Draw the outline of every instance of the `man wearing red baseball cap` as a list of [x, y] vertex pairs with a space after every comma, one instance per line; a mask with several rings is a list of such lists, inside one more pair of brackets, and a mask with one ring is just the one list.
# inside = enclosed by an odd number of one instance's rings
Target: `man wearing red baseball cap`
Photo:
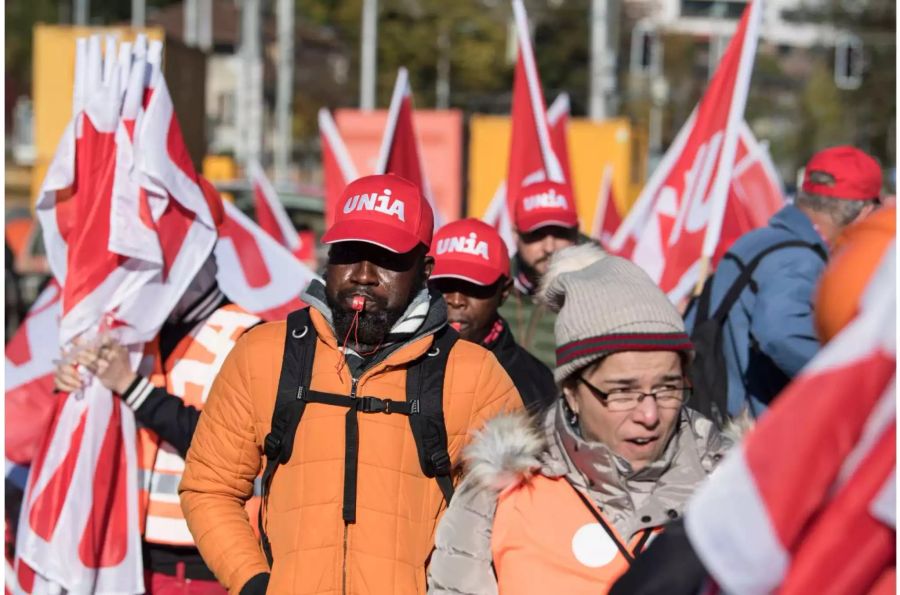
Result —
[[[521, 408], [521, 399], [507, 373], [484, 347], [459, 339], [448, 323], [444, 297], [426, 286], [435, 261], [427, 254], [432, 244], [433, 212], [415, 184], [394, 175], [375, 175], [358, 179], [347, 186], [338, 204], [334, 224], [322, 238], [330, 247], [324, 282], [314, 280], [302, 296], [309, 307], [291, 313], [286, 321], [264, 324], [243, 336], [222, 366], [193, 439], [180, 489], [188, 523], [206, 560], [231, 593], [425, 592], [425, 570], [436, 525], [453, 492], [453, 474], [467, 438], [487, 419], [502, 411]], [[262, 469], [262, 509], [259, 522], [261, 549], [242, 506]]]
[[493, 353], [514, 382], [525, 405], [530, 411], [536, 411], [553, 402], [557, 394], [552, 373], [548, 367], [517, 344], [508, 324], [498, 313], [498, 309], [507, 298], [512, 286], [510, 275], [510, 261], [506, 245], [495, 228], [477, 219], [469, 218], [447, 224], [436, 232], [431, 251], [435, 264], [430, 277], [430, 285], [442, 294], [447, 304], [449, 324], [460, 333], [461, 338], [482, 345]]
[[535, 356], [549, 366], [555, 366], [555, 340], [552, 327], [555, 319], [553, 313], [535, 301], [534, 295], [554, 253], [579, 241], [578, 218], [571, 185], [549, 181], [527, 184], [518, 190], [514, 199], [513, 224], [515, 228], [517, 251], [512, 264], [514, 284], [510, 298], [500, 312], [511, 324], [518, 341]]
[[882, 186], [882, 172], [878, 162], [862, 151], [848, 145], [821, 150], [811, 158], [805, 168], [801, 188], [793, 204], [786, 206], [773, 216], [767, 227], [751, 231], [737, 240], [722, 259], [704, 291], [709, 293], [709, 307], [700, 312], [693, 307], [686, 320], [690, 329], [717, 314], [726, 315], [723, 326], [722, 345], [727, 372], [727, 403], [723, 393], [719, 409], [732, 417], [747, 413], [754, 418], [764, 411], [783, 388], [818, 351], [820, 344], [814, 329], [812, 296], [826, 263], [830, 247], [844, 228], [872, 212], [879, 205]]

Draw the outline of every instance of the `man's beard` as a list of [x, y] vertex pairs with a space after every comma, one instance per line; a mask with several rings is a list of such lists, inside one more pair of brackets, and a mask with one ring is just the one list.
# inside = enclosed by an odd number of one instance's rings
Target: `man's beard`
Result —
[[382, 345], [394, 324], [400, 319], [408, 306], [390, 310], [386, 304], [376, 298], [367, 296], [365, 300], [374, 302], [378, 305], [378, 309], [374, 311], [360, 310], [356, 328], [352, 331], [357, 312], [351, 309], [346, 309], [343, 305], [359, 291], [350, 291], [339, 293], [336, 297], [336, 304], [332, 299], [330, 295], [326, 294], [327, 303], [331, 310], [334, 329], [338, 340], [342, 345], [346, 337], [346, 345], [361, 354], [367, 354], [376, 350]]
[[534, 268], [542, 263], [547, 262], [551, 259], [552, 255], [545, 255], [538, 259], [534, 264], [534, 266], [528, 264], [517, 253], [516, 258], [518, 261], [518, 271], [525, 276], [525, 278], [532, 287], [535, 292], [541, 281], [541, 274]]

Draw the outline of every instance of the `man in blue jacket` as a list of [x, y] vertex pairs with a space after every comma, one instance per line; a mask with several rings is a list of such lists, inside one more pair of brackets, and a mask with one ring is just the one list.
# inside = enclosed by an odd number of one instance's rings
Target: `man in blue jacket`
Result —
[[[724, 324], [723, 344], [728, 380], [727, 411], [732, 418], [746, 412], [754, 418], [761, 414], [784, 387], [818, 351], [820, 345], [813, 328], [812, 295], [825, 266], [830, 246], [845, 227], [869, 214], [878, 206], [882, 183], [882, 169], [872, 157], [853, 147], [841, 146], [819, 151], [807, 164], [802, 185], [794, 204], [786, 206], [773, 216], [767, 227], [754, 230], [739, 238], [721, 261], [712, 280], [710, 312], [715, 312], [745, 266], [767, 250], [752, 275], [751, 280], [729, 312]], [[692, 310], [687, 319], [688, 328], [693, 328], [695, 314]], [[788, 246], [778, 246], [786, 242], [795, 242]]]

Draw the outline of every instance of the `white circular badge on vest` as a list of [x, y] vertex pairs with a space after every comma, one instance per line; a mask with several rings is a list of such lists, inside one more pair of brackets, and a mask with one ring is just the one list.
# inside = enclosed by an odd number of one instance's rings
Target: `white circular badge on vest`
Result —
[[615, 543], [599, 523], [589, 523], [579, 528], [575, 533], [572, 540], [572, 550], [575, 557], [581, 564], [591, 568], [598, 568], [606, 565], [613, 561], [618, 554], [618, 549]]

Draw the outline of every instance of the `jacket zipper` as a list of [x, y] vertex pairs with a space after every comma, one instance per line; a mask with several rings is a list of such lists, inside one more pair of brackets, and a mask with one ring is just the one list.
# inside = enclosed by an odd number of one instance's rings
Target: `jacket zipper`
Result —
[[[342, 591], [343, 595], [346, 595], [347, 591], [347, 569], [348, 547], [349, 527], [347, 523], [344, 523], [343, 546], [342, 577]], [[350, 399], [357, 399], [357, 386], [360, 379], [351, 377], [351, 384]]]

